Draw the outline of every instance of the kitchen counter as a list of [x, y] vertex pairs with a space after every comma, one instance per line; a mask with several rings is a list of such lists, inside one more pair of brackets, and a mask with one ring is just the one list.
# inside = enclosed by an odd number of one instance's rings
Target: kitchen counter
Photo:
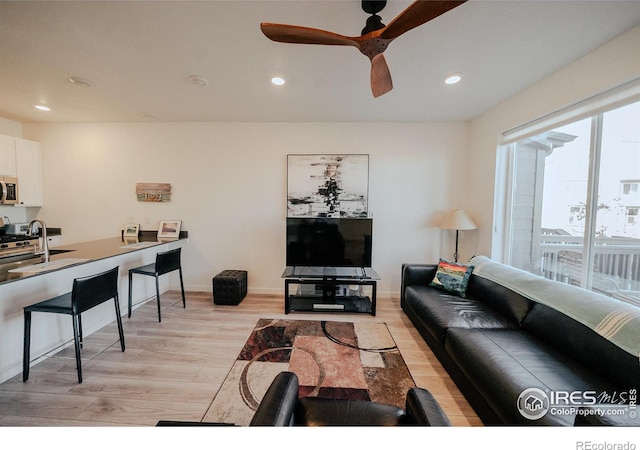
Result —
[[147, 248], [162, 245], [174, 241], [178, 241], [183, 239], [159, 240], [155, 237], [149, 238], [141, 238], [137, 240], [127, 240], [117, 237], [79, 243], [50, 249], [50, 263], [42, 263], [40, 256], [9, 264], [0, 264], [0, 284], [18, 281], [73, 266], [142, 250]]
[[[48, 263], [42, 263], [40, 256], [18, 263], [0, 264], [0, 340], [4, 345], [0, 347], [0, 383], [18, 374], [22, 371], [22, 345], [24, 326], [23, 307], [70, 291], [75, 278], [90, 276], [119, 266], [118, 286], [120, 310], [126, 315], [129, 291], [128, 269], [155, 262], [156, 253], [183, 246], [189, 241], [186, 234], [179, 239], [157, 241], [154, 232], [152, 236], [144, 236], [133, 242], [117, 237], [55, 247]], [[62, 319], [57, 314], [36, 314], [31, 343], [32, 362], [48, 353], [64, 347], [73, 341], [71, 321]], [[84, 336], [88, 337], [95, 331], [114, 321], [113, 303], [100, 305], [82, 314]], [[133, 309], [156, 297], [155, 283], [153, 277], [140, 277], [132, 287]], [[179, 285], [177, 272], [160, 278], [160, 294]]]

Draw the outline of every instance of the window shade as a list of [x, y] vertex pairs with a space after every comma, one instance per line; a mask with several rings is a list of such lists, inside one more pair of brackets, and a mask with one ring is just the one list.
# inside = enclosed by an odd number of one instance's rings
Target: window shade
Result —
[[501, 145], [512, 143], [570, 123], [632, 103], [640, 100], [640, 77], [613, 88], [577, 102], [553, 112], [503, 132]]

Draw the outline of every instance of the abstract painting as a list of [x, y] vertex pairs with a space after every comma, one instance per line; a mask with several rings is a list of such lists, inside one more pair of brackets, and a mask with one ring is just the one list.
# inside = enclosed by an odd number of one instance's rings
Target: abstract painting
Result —
[[296, 154], [287, 156], [288, 162], [287, 217], [363, 218], [368, 217], [368, 183], [369, 157], [365, 154]]

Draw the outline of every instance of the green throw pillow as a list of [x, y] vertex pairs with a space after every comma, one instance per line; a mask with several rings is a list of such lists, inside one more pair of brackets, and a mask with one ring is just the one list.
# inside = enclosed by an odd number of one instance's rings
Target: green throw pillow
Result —
[[460, 264], [440, 259], [435, 277], [431, 282], [430, 285], [458, 295], [464, 298], [468, 283], [468, 282], [474, 268], [474, 266], [470, 265]]

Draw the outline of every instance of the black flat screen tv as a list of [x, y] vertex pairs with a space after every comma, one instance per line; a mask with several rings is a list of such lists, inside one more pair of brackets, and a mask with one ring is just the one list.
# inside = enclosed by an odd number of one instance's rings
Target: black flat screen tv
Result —
[[372, 219], [358, 218], [287, 218], [286, 231], [286, 266], [348, 267], [371, 267], [372, 255]]

